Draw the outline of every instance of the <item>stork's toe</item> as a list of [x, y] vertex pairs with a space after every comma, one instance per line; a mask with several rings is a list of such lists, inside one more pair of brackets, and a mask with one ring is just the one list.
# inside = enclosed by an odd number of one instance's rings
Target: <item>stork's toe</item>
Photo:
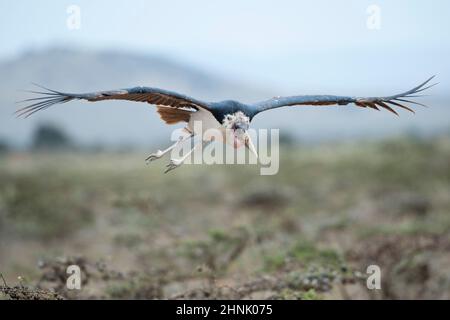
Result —
[[177, 168], [183, 164], [184, 160], [178, 159], [171, 159], [169, 163], [166, 166], [167, 169], [163, 172], [165, 173], [169, 173], [168, 172]]
[[162, 157], [165, 154], [160, 150], [158, 150], [158, 151], [149, 155], [145, 160], [148, 164], [149, 163]]

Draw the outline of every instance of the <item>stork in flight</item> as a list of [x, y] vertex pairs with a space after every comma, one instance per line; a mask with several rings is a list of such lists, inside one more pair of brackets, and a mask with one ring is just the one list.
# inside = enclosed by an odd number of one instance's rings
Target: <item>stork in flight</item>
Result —
[[[211, 142], [211, 138], [205, 137], [204, 132], [210, 129], [216, 129], [220, 131], [224, 142], [238, 148], [244, 145], [257, 157], [257, 153], [248, 133], [249, 125], [255, 115], [264, 111], [282, 107], [311, 105], [316, 106], [327, 106], [331, 105], [344, 106], [352, 103], [359, 107], [375, 109], [383, 108], [397, 115], [395, 108], [402, 108], [414, 113], [412, 109], [405, 104], [425, 105], [409, 99], [419, 97], [418, 93], [420, 93], [436, 84], [428, 85], [434, 76], [415, 88], [400, 94], [384, 97], [361, 97], [326, 95], [304, 95], [281, 97], [275, 97], [271, 99], [251, 104], [247, 104], [232, 100], [217, 102], [208, 102], [192, 98], [185, 95], [170, 91], [151, 87], [138, 87], [126, 89], [77, 94], [61, 92], [42, 87], [45, 91], [30, 91], [41, 96], [22, 101], [32, 103], [16, 111], [17, 116], [28, 117], [37, 112], [48, 108], [54, 105], [68, 102], [74, 100], [86, 100], [92, 102], [107, 100], [125, 100], [149, 103], [156, 106], [162, 120], [167, 124], [174, 124], [180, 122], [187, 122], [184, 130], [187, 134], [165, 150], [159, 150], [149, 156], [146, 160], [150, 162], [160, 158], [169, 152], [181, 143], [197, 135], [202, 136], [202, 141], [179, 159], [171, 159], [165, 172], [172, 170], [180, 166], [199, 145]], [[200, 121], [202, 126], [194, 126], [195, 121]]]

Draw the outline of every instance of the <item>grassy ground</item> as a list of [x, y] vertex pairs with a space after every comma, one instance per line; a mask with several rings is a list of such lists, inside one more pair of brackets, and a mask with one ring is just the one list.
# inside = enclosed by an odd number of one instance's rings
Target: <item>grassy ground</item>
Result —
[[[450, 298], [450, 138], [443, 136], [426, 141], [402, 138], [376, 142], [315, 146], [281, 150], [280, 173], [274, 176], [260, 176], [257, 166], [186, 166], [166, 175], [162, 174], [164, 161], [145, 166], [142, 154], [12, 154], [0, 156], [0, 269], [5, 279], [0, 298], [31, 297], [24, 292], [15, 291], [40, 289], [52, 298], [224, 298], [328, 299], [369, 298]], [[66, 266], [78, 264], [82, 271], [82, 291], [69, 291], [65, 288]], [[371, 263], [381, 267], [381, 290], [367, 290], [366, 285], [366, 269]], [[60, 296], [49, 294], [46, 290], [54, 291]]]

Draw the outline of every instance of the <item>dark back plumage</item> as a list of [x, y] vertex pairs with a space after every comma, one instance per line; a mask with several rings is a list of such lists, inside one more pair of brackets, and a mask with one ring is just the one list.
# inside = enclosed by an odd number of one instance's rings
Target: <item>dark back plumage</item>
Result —
[[226, 101], [214, 102], [209, 102], [209, 110], [220, 123], [227, 114], [233, 114], [239, 111], [243, 112], [246, 116], [247, 115], [251, 120], [255, 114], [256, 109], [250, 105], [242, 103], [238, 101], [232, 100], [224, 100]]

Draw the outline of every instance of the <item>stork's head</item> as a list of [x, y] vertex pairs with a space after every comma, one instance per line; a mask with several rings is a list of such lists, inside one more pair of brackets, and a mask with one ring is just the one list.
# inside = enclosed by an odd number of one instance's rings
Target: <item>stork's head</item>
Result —
[[226, 136], [227, 143], [231, 144], [236, 149], [244, 145], [257, 157], [257, 153], [255, 148], [248, 133], [249, 126], [250, 122], [250, 118], [240, 111], [230, 114], [226, 114], [222, 122], [222, 126], [226, 129], [227, 138]]

